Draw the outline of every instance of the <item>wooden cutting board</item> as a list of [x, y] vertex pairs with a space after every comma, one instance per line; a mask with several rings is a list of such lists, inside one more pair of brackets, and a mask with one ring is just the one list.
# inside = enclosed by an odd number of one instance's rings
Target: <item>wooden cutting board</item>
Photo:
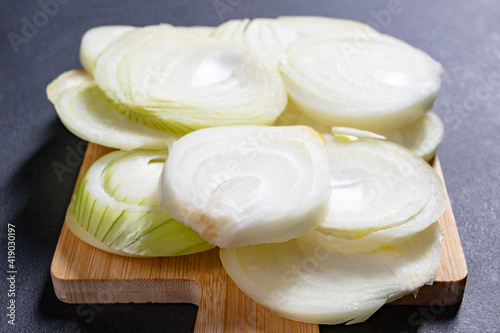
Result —
[[[285, 319], [258, 305], [238, 289], [225, 272], [220, 262], [217, 248], [206, 252], [178, 257], [154, 258], [133, 258], [118, 256], [104, 252], [85, 243], [72, 234], [64, 222], [51, 267], [51, 275], [56, 295], [61, 301], [69, 303], [145, 303], [149, 302], [170, 303], [183, 302], [195, 304], [199, 306], [195, 328], [195, 332], [243, 332], [254, 331], [319, 332], [318, 325], [307, 324]], [[463, 296], [467, 274], [466, 264], [450, 203], [447, 197], [447, 205], [444, 213], [439, 220], [444, 236], [441, 258], [437, 272], [437, 278], [432, 286], [425, 286], [421, 288], [416, 298], [411, 294], [390, 304], [425, 305], [450, 305], [460, 302]], [[84, 172], [96, 159], [113, 150], [90, 142], [81, 167], [78, 182]], [[438, 175], [443, 177], [437, 156], [432, 164]]]

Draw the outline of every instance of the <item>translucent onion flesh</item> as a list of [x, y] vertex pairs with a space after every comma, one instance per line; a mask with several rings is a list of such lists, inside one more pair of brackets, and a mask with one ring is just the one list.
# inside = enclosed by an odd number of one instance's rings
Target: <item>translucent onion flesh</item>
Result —
[[440, 117], [433, 112], [428, 112], [412, 123], [396, 129], [383, 131], [379, 133], [384, 136], [389, 140], [399, 144], [412, 151], [423, 159], [429, 162], [433, 158], [440, 143], [444, 135], [444, 125]]
[[331, 126], [328, 126], [321, 122], [315, 120], [309, 117], [302, 112], [300, 110], [294, 103], [293, 101], [289, 99], [285, 109], [280, 115], [274, 124], [276, 126], [289, 126], [302, 125], [311, 127], [317, 131], [321, 133], [331, 133]]
[[108, 46], [118, 39], [121, 35], [136, 28], [132, 26], [118, 26], [99, 26], [88, 30], [83, 36], [81, 42], [79, 55], [82, 66], [87, 72], [92, 73], [94, 67], [95, 61], [100, 53]]
[[277, 244], [264, 244], [233, 249], [220, 249], [220, 257], [225, 270], [240, 289], [256, 302], [284, 317], [294, 320], [318, 324], [352, 324], [365, 321], [384, 304], [408, 294], [416, 292], [423, 285], [430, 284], [434, 281], [440, 257], [442, 239], [439, 224], [435, 223], [427, 229], [394, 245], [370, 251], [346, 254], [333, 251], [329, 248], [308, 239], [300, 238]]
[[[384, 138], [388, 140], [396, 143], [410, 150], [417, 155], [428, 162], [432, 160], [443, 137], [444, 133], [444, 124], [438, 115], [433, 112], [429, 111], [412, 123], [393, 129], [372, 133], [374, 137]], [[332, 133], [332, 127], [324, 124], [326, 123], [312, 119], [299, 110], [290, 99], [283, 112], [276, 121], [274, 125], [279, 126], [305, 125], [313, 128], [321, 133]], [[348, 129], [352, 134], [352, 127]], [[336, 133], [339, 127], [336, 127]]]
[[[92, 73], [97, 57], [103, 50], [114, 42], [126, 32], [136, 29], [137, 27], [116, 25], [117, 26], [100, 26], [90, 29], [83, 35], [80, 47], [80, 53], [79, 55], [82, 66], [87, 72]], [[162, 24], [162, 26], [171, 28], [184, 33], [189, 33], [201, 36], [210, 36], [214, 29], [214, 27], [202, 26], [191, 26], [187, 27], [179, 26], [175, 27], [168, 24]]]
[[[432, 168], [421, 159], [420, 164], [409, 177], [416, 177], [423, 176], [424, 181], [428, 184], [427, 194], [427, 199], [424, 205], [417, 213], [401, 223], [390, 227], [375, 230], [371, 232], [356, 234], [352, 232], [346, 232], [336, 227], [336, 221], [327, 217], [324, 223], [314, 230], [307, 233], [304, 237], [315, 243], [319, 243], [332, 250], [344, 253], [351, 253], [371, 250], [385, 246], [391, 246], [401, 241], [406, 238], [416, 234], [427, 228], [439, 218], [443, 212], [445, 207], [446, 201], [443, 184]], [[360, 201], [358, 196], [344, 196], [342, 204], [347, 208], [351, 205], [356, 204]], [[367, 220], [369, 225], [372, 225], [372, 221], [368, 216]], [[334, 206], [338, 204], [341, 209], [341, 204], [335, 201]], [[332, 197], [336, 196], [334, 187]], [[361, 216], [364, 212], [359, 211]], [[412, 172], [409, 168], [407, 172]], [[363, 139], [366, 140], [375, 140], [373, 139]]]
[[[411, 152], [393, 143], [384, 140], [362, 137], [351, 140], [343, 136], [324, 135], [326, 142], [326, 149], [330, 171], [330, 184], [332, 191], [330, 198], [330, 211], [327, 217], [317, 229], [329, 234], [354, 235], [365, 235], [372, 232], [397, 226], [402, 224], [419, 213], [428, 201], [431, 190], [428, 178], [437, 177], [428, 164]], [[435, 221], [431, 220], [425, 227]]]
[[283, 242], [302, 235], [317, 226], [327, 215], [329, 191], [329, 174], [323, 138], [316, 131], [304, 126], [282, 127], [250, 126], [229, 126], [199, 130], [186, 135], [174, 143], [164, 169], [160, 197], [161, 206], [178, 220], [193, 228], [212, 244], [222, 247], [237, 247], [252, 244], [272, 242]]
[[284, 59], [279, 66], [290, 96], [295, 103], [306, 115], [328, 126], [341, 126], [357, 128], [376, 132], [402, 126], [416, 120], [431, 108], [439, 90], [442, 67], [427, 54], [395, 38], [377, 33], [367, 33], [361, 38], [354, 32], [322, 33], [303, 37], [291, 44]]
[[216, 38], [235, 43], [241, 46], [246, 47], [253, 51], [262, 59], [276, 67], [280, 61], [285, 55], [288, 48], [293, 42], [303, 36], [316, 34], [322, 32], [335, 33], [349, 31], [356, 32], [362, 34], [369, 32], [375, 32], [375, 30], [369, 26], [360, 22], [342, 19], [310, 16], [285, 16], [276, 18], [262, 18], [234, 20], [229, 21], [222, 24], [217, 27], [212, 35]]
[[67, 129], [82, 139], [109, 147], [127, 150], [138, 149], [166, 149], [169, 142], [178, 138], [179, 136], [168, 132], [152, 129], [127, 118], [115, 110], [97, 85], [91, 74], [81, 70], [72, 70], [62, 74], [47, 87], [48, 98], [54, 105], [60, 119]]
[[205, 127], [241, 124], [271, 125], [285, 107], [287, 98], [282, 80], [276, 69], [267, 66], [247, 50], [235, 45], [204, 36], [186, 33], [165, 26], [151, 26], [133, 30], [123, 35], [99, 55], [94, 71], [97, 83], [116, 105], [117, 109], [128, 117], [147, 126], [182, 134]]

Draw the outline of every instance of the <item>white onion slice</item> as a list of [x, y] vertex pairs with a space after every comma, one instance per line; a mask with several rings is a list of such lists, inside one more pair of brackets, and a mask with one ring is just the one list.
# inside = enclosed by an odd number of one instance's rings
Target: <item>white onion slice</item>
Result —
[[380, 134], [384, 136], [389, 140], [397, 143], [412, 151], [423, 159], [429, 162], [433, 158], [438, 147], [444, 135], [444, 125], [440, 117], [436, 114], [432, 112], [428, 112], [412, 123], [396, 129], [380, 132]]
[[[82, 37], [80, 48], [80, 61], [84, 69], [90, 73], [93, 72], [95, 61], [100, 53], [107, 47], [117, 40], [121, 36], [126, 32], [136, 29], [136, 27], [116, 25], [117, 26], [100, 26], [89, 29]], [[210, 36], [215, 28], [206, 26], [193, 26], [187, 27], [179, 26], [175, 27], [168, 24], [161, 24], [165, 27], [170, 27], [179, 31], [194, 34], [200, 36]]]
[[331, 131], [333, 135], [338, 136], [343, 136], [353, 141], [358, 139], [359, 138], [369, 138], [385, 140], [387, 139], [384, 136], [371, 132], [363, 130], [355, 129], [356, 128], [340, 127], [336, 126], [331, 128]]
[[[383, 138], [396, 143], [410, 150], [417, 155], [428, 162], [433, 158], [438, 147], [444, 135], [444, 124], [438, 115], [429, 111], [415, 121], [407, 125], [395, 129], [382, 131], [376, 133], [356, 129], [356, 135], [351, 127], [341, 131], [346, 135], [350, 134], [354, 136], [366, 136], [376, 138]], [[293, 101], [289, 100], [285, 109], [273, 125], [280, 126], [285, 126], [302, 125], [309, 126], [321, 133], [332, 133], [332, 127], [326, 125], [309, 117], [302, 112], [294, 105]], [[335, 127], [334, 131], [339, 134], [340, 127]], [[361, 135], [358, 131], [365, 133]]]
[[81, 41], [79, 58], [83, 68], [91, 74], [93, 71], [95, 61], [100, 53], [108, 46], [118, 39], [121, 35], [136, 28], [132, 26], [99, 26], [88, 30], [83, 36]]
[[401, 241], [402, 239], [417, 234], [439, 219], [445, 208], [445, 200], [444, 188], [442, 182], [429, 165], [422, 161], [422, 169], [417, 172], [423, 172], [429, 183], [429, 194], [428, 199], [424, 206], [419, 212], [402, 223], [398, 225], [384, 229], [377, 230], [366, 234], [360, 234], [356, 235], [351, 233], [340, 232], [334, 228], [329, 227], [327, 224], [321, 225], [315, 230], [308, 232], [304, 237], [310, 239], [311, 241], [320, 243], [324, 246], [336, 251], [346, 253], [351, 253], [371, 250], [385, 246], [390, 246]]
[[110, 104], [108, 100], [97, 86], [91, 74], [81, 70], [72, 70], [62, 74], [47, 87], [47, 94], [49, 99], [54, 105], [60, 119], [67, 129], [82, 139], [113, 148], [128, 150], [140, 148], [147, 149], [166, 149], [169, 142], [178, 138], [179, 136], [171, 133], [152, 129], [129, 119], [116, 111]]
[[211, 36], [220, 40], [229, 42], [243, 47], [247, 47], [244, 35], [248, 25], [250, 23], [250, 19], [246, 18], [244, 19], [236, 19], [230, 20], [221, 24], [215, 28], [211, 35]]
[[279, 66], [290, 96], [301, 110], [308, 116], [329, 126], [341, 126], [357, 128], [376, 132], [402, 126], [415, 120], [431, 108], [438, 92], [442, 73], [442, 66], [425, 53], [395, 38], [377, 33], [366, 33], [361, 40], [355, 32], [322, 33], [300, 38], [290, 46], [284, 59]]
[[176, 221], [167, 213], [159, 209], [158, 201], [158, 180], [167, 155], [167, 151], [147, 151], [135, 150], [130, 152], [124, 151], [116, 151], [99, 158], [85, 173], [76, 188], [66, 216], [67, 225], [75, 235], [87, 243], [105, 251], [126, 256], [171, 256], [188, 254], [203, 251], [213, 247], [201, 238], [195, 231]]
[[376, 31], [369, 26], [360, 22], [342, 19], [310, 16], [285, 16], [276, 18], [262, 18], [235, 20], [231, 20], [222, 24], [217, 27], [212, 36], [219, 39], [235, 43], [241, 46], [246, 47], [253, 51], [262, 59], [277, 67], [279, 62], [285, 55], [287, 49], [290, 44], [301, 37], [327, 31], [333, 33], [351, 31], [361, 35], [370, 32], [372, 33]]
[[360, 22], [349, 20], [323, 17], [305, 16], [286, 16], [275, 19], [269, 19], [263, 18], [253, 19], [245, 30], [245, 41], [248, 47], [256, 52], [261, 58], [266, 59], [276, 66], [283, 57], [284, 57], [289, 46], [295, 41], [301, 37], [316, 34], [322, 32], [327, 32], [331, 34], [348, 31], [363, 35], [368, 32], [375, 32], [375, 30], [369, 26]]
[[174, 143], [164, 169], [160, 197], [161, 205], [170, 215], [194, 229], [212, 244], [222, 247], [236, 247], [253, 244], [285, 241], [302, 235], [322, 222], [328, 212], [329, 174], [323, 138], [316, 131], [304, 126], [282, 127], [252, 126], [231, 126], [205, 129], [187, 134]]
[[[429, 178], [437, 177], [432, 169], [427, 163], [411, 152], [394, 143], [383, 140], [368, 138], [358, 138], [354, 141], [330, 135], [324, 135], [326, 142], [326, 149], [330, 170], [330, 184], [332, 191], [330, 198], [330, 213], [317, 229], [327, 234], [356, 235], [364, 235], [382, 229], [386, 229], [400, 225], [419, 213], [428, 201], [431, 190]], [[424, 228], [435, 221], [431, 220]]]
[[205, 127], [241, 124], [251, 124], [266, 125], [272, 124], [285, 107], [287, 98], [283, 83], [276, 69], [267, 66], [244, 48], [208, 37], [203, 37], [162, 26], [149, 26], [126, 33], [101, 53], [96, 61], [95, 76], [97, 83], [116, 104], [118, 110], [128, 117], [153, 128], [158, 128], [181, 134]]
[[426, 230], [395, 245], [371, 251], [349, 254], [335, 252], [317, 243], [301, 238], [278, 244], [264, 244], [234, 249], [220, 249], [220, 257], [225, 270], [240, 289], [258, 303], [284, 317], [299, 321], [320, 324], [358, 323], [367, 319], [385, 303], [416, 291], [422, 286], [433, 282], [439, 261], [442, 238], [440, 232], [439, 225], [435, 223]]
[[309, 117], [299, 110], [293, 102], [289, 99], [285, 109], [280, 115], [274, 124], [276, 126], [289, 126], [302, 125], [311, 127], [317, 131], [321, 133], [331, 133], [331, 126], [327, 126], [323, 123], [315, 120]]

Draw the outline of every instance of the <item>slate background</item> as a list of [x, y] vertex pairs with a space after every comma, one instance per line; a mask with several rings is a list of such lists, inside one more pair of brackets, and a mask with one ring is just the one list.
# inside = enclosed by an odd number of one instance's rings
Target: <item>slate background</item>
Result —
[[[43, 22], [42, 7], [38, 1], [16, 0], [0, 0], [0, 229], [0, 332], [189, 332], [193, 330], [197, 307], [189, 304], [97, 305], [69, 305], [56, 300], [50, 278], [49, 268], [86, 144], [64, 128], [45, 95], [45, 86], [62, 72], [79, 66], [78, 51], [81, 36], [88, 29], [96, 25], [113, 24], [146, 25], [166, 22], [177, 25], [217, 25], [228, 19], [248, 17], [272, 17], [285, 14], [320, 15], [353, 19], [374, 24], [381, 31], [402, 39], [424, 50], [444, 65], [445, 72], [434, 110], [445, 120], [446, 132], [439, 154], [469, 269], [469, 275], [464, 299], [461, 305], [446, 308], [385, 306], [365, 323], [351, 326], [320, 327], [323, 332], [498, 332], [500, 300], [499, 289], [500, 228], [498, 224], [500, 172], [500, 117], [498, 107], [500, 100], [500, 2], [493, 0], [463, 1], [331, 1], [325, 0], [303, 1], [261, 1], [239, 0], [193, 1], [98, 1], [62, 0], [57, 13]], [[17, 236], [17, 324], [14, 328], [7, 324], [7, 260], [7, 223], [15, 224]], [[41, 26], [25, 43], [17, 45], [17, 53], [8, 38], [8, 33], [22, 34], [24, 19], [33, 22], [34, 16]], [[53, 167], [54, 161], [66, 165], [71, 169], [59, 179]], [[229, 5], [232, 10], [218, 14], [214, 4], [218, 1]]]

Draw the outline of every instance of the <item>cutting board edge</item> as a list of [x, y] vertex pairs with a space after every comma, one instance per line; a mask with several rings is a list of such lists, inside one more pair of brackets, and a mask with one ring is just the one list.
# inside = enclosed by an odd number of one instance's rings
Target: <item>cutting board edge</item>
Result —
[[[202, 293], [202, 287], [195, 280], [187, 279], [171, 279], [167, 280], [173, 285], [169, 288], [160, 293], [157, 289], [157, 284], [165, 280], [155, 279], [123, 280], [124, 279], [91, 280], [100, 284], [107, 284], [114, 285], [115, 289], [108, 288], [105, 293], [101, 294], [92, 290], [99, 289], [99, 287], [88, 283], [88, 279], [65, 279], [57, 276], [51, 271], [51, 276], [56, 296], [60, 301], [70, 304], [90, 303], [101, 304], [128, 303], [189, 303], [199, 306]], [[449, 306], [457, 304], [462, 301], [468, 275], [466, 274], [462, 279], [455, 281], [437, 281], [431, 285], [423, 286], [420, 290], [416, 298], [412, 293], [389, 303], [387, 305], [438, 306]], [[138, 282], [142, 284], [150, 282], [156, 285], [153, 291], [140, 291], [124, 292], [123, 289], [129, 289], [129, 284], [131, 281]], [[435, 297], [436, 290], [439, 290], [440, 297]], [[182, 286], [187, 283], [188, 287]], [[426, 291], [432, 288], [432, 291]], [[81, 284], [80, 288], [77, 286]]]
[[93, 280], [85, 279], [66, 279], [56, 275], [51, 268], [51, 277], [56, 297], [62, 302], [70, 304], [87, 304], [91, 303], [98, 304], [131, 303], [190, 303], [199, 306], [202, 296], [202, 286], [193, 279], [181, 278], [157, 279], [97, 279]]

